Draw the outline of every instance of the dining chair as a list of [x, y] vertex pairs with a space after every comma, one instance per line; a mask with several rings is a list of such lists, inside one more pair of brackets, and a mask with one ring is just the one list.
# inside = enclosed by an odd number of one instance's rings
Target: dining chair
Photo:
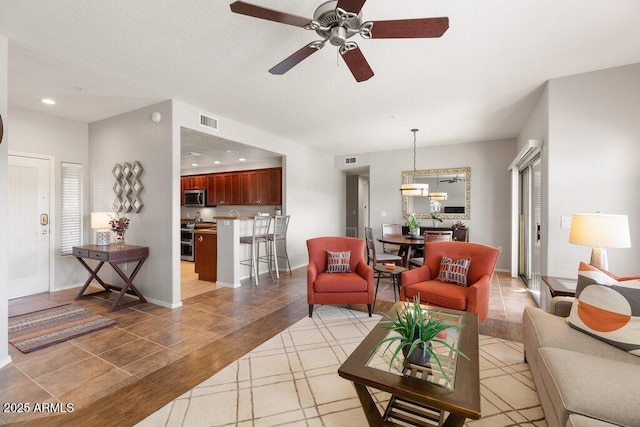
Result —
[[[389, 234], [395, 234], [399, 235], [402, 234], [402, 224], [382, 224], [382, 235]], [[383, 252], [396, 254], [401, 256], [402, 247], [395, 245], [387, 245], [383, 242], [382, 248]]]
[[[429, 242], [442, 241], [453, 241], [453, 230], [425, 230], [424, 234], [424, 239], [425, 243]], [[409, 259], [409, 265], [412, 267], [421, 267], [424, 263], [424, 256], [422, 257], [417, 257]]]
[[[365, 227], [365, 238], [367, 253], [367, 262], [374, 268], [374, 279], [376, 279], [376, 286], [374, 296], [374, 306], [378, 290], [380, 279], [383, 274], [388, 272], [384, 265], [385, 264], [390, 263], [398, 265], [402, 264], [403, 259], [401, 256], [387, 253], [382, 253], [378, 254], [375, 247], [375, 241], [374, 241], [372, 228], [368, 227]], [[398, 274], [394, 272], [389, 272], [391, 278], [394, 291], [394, 300], [395, 298], [395, 292], [398, 282], [397, 283]]]

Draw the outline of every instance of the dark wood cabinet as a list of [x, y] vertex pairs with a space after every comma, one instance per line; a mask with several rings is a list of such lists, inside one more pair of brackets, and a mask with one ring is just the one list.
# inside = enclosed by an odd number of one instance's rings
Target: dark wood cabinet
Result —
[[282, 167], [218, 173], [203, 175], [185, 176], [181, 178], [181, 205], [184, 205], [184, 191], [194, 189], [207, 189], [206, 206], [233, 205], [282, 205]]
[[241, 204], [258, 205], [279, 205], [282, 201], [282, 189], [281, 168], [269, 168], [242, 172], [240, 177], [241, 199]]
[[206, 204], [209, 206], [228, 205], [235, 205], [240, 204], [240, 176], [236, 173], [225, 173], [223, 174], [212, 174], [207, 177], [207, 200]]
[[195, 232], [195, 268], [199, 276], [199, 280], [214, 282], [217, 280], [217, 234], [210, 232]]
[[183, 191], [185, 190], [206, 189], [207, 183], [207, 175], [195, 175], [193, 176], [185, 176], [181, 178], [181, 182], [184, 186]]

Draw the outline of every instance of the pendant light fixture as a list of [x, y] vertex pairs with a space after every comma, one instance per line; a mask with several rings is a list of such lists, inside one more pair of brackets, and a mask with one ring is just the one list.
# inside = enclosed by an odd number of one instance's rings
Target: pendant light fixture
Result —
[[436, 175], [436, 192], [430, 192], [429, 195], [429, 199], [432, 200], [440, 201], [447, 200], [448, 196], [449, 195], [445, 192], [439, 192], [439, 177], [440, 176]]
[[[400, 190], [402, 196], [429, 196], [429, 188], [428, 184], [418, 183], [407, 183], [401, 185]], [[415, 128], [410, 130], [413, 132], [413, 176], [415, 180], [416, 174], [416, 134], [420, 129]]]

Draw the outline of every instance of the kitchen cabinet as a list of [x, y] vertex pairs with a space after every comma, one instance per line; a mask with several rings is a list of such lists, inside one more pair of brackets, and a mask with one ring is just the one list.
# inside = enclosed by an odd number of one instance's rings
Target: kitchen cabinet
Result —
[[204, 175], [185, 176], [181, 177], [181, 205], [184, 205], [184, 190], [207, 189], [206, 206], [235, 205], [282, 205], [282, 167], [217, 173], [216, 173]]
[[207, 176], [207, 200], [206, 204], [209, 206], [228, 205], [236, 205], [240, 204], [240, 177], [238, 173], [224, 173], [222, 174], [212, 174]]
[[207, 175], [196, 175], [192, 176], [183, 176], [181, 179], [181, 184], [184, 183], [183, 191], [186, 190], [198, 190], [207, 188]]
[[217, 234], [213, 231], [202, 231], [196, 230], [194, 234], [195, 236], [195, 269], [199, 276], [199, 280], [214, 282], [217, 280]]
[[281, 168], [270, 168], [240, 172], [241, 204], [250, 205], [279, 205], [282, 201], [282, 188]]

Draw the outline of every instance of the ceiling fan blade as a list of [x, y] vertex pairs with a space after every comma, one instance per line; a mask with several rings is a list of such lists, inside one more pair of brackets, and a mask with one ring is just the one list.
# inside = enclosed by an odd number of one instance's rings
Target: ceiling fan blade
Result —
[[295, 26], [299, 27], [303, 27], [310, 23], [311, 19], [306, 18], [286, 13], [265, 8], [240, 1], [235, 1], [230, 4], [231, 12], [253, 17], [272, 21]]
[[336, 7], [344, 10], [348, 12], [351, 12], [356, 14], [360, 12], [366, 0], [339, 0]]
[[345, 62], [355, 78], [357, 82], [365, 81], [372, 77], [373, 77], [374, 73], [368, 63], [366, 59], [362, 53], [359, 47], [354, 48], [356, 49], [351, 49], [342, 54], [342, 56]]
[[278, 64], [270, 69], [269, 72], [276, 75], [281, 75], [285, 73], [308, 57], [320, 49], [310, 47], [307, 45], [302, 48], [294, 53]]
[[441, 37], [449, 27], [449, 21], [448, 17], [440, 17], [436, 18], [427, 18], [400, 20], [373, 21], [373, 26], [371, 32], [371, 38], [434, 38]]

